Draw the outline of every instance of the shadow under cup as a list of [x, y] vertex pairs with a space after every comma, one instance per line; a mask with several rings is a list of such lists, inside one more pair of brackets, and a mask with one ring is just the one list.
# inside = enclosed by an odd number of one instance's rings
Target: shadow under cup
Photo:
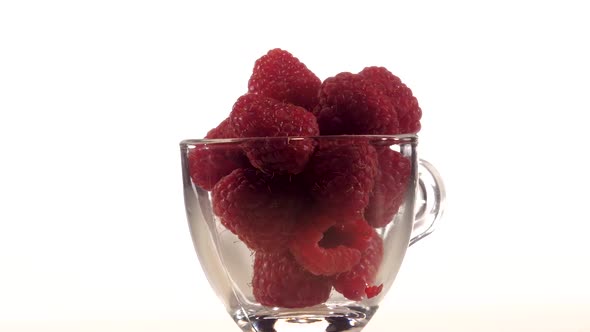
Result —
[[[186, 213], [194, 246], [204, 272], [211, 286], [242, 331], [289, 331], [360, 331], [368, 322], [394, 281], [408, 247], [430, 233], [434, 223], [442, 214], [445, 196], [442, 180], [432, 165], [418, 158], [416, 150], [418, 143], [417, 135], [398, 135], [394, 136], [338, 136], [184, 140], [180, 143]], [[337, 281], [352, 275], [347, 271], [333, 271], [312, 259], [324, 259], [344, 247], [359, 249], [360, 258], [352, 269], [369, 262], [363, 262], [364, 249], [356, 246], [367, 229], [373, 238], [378, 238], [379, 258], [371, 260], [370, 275], [364, 276], [367, 288], [355, 293], [343, 292]], [[271, 298], [288, 299], [285, 305], [261, 304], [261, 290], [254, 289], [265, 271], [254, 271], [255, 258], [269, 252], [283, 252], [297, 265], [295, 273], [284, 276], [285, 294], [271, 294]], [[328, 283], [325, 298], [308, 305], [303, 301], [289, 302], [289, 296], [300, 295], [288, 285], [289, 279], [301, 275], [320, 278]], [[351, 221], [363, 224], [363, 231], [332, 231], [346, 229]], [[290, 227], [276, 227], [287, 219]], [[321, 234], [318, 241], [311, 239], [310, 234]], [[285, 191], [290, 195], [288, 203], [283, 202]], [[282, 292], [280, 287], [270, 287], [274, 291]], [[271, 233], [280, 228], [276, 236]], [[310, 254], [305, 250], [318, 250]], [[231, 181], [243, 181], [238, 185]]]

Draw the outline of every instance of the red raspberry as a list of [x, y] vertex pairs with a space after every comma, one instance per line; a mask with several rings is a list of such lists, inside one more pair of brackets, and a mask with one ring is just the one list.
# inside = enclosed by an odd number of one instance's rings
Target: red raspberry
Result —
[[359, 134], [395, 134], [399, 133], [398, 115], [389, 97], [382, 92], [380, 86], [367, 80], [361, 75], [344, 72], [325, 80], [321, 85], [318, 105], [314, 110], [322, 135]]
[[313, 73], [302, 63], [289, 52], [279, 49], [273, 49], [256, 61], [254, 69], [248, 83], [248, 92], [255, 93], [281, 101], [303, 107], [308, 110], [312, 110], [317, 105], [318, 99], [318, 92], [321, 82], [319, 78]]
[[362, 219], [346, 223], [339, 223], [335, 220], [322, 215], [317, 215], [300, 222], [300, 226], [294, 232], [289, 249], [299, 264], [312, 274], [329, 276], [348, 271], [360, 261], [361, 252], [367, 248], [373, 229]]
[[315, 140], [293, 140], [285, 137], [290, 136], [316, 136], [320, 134], [316, 119], [313, 114], [300, 107], [278, 101], [264, 96], [253, 94], [246, 94], [239, 98], [233, 107], [230, 117], [232, 126], [239, 137], [283, 137], [264, 140], [252, 140], [244, 144], [244, 150], [253, 166], [267, 173], [280, 172], [286, 172], [296, 174], [302, 171], [315, 148]]
[[411, 90], [396, 76], [383, 67], [367, 67], [358, 74], [373, 82], [379, 84], [381, 88], [390, 99], [397, 113], [399, 124], [399, 133], [417, 133], [421, 127], [420, 121], [422, 113], [417, 100], [413, 95]]
[[325, 214], [344, 221], [358, 218], [363, 212], [368, 203], [370, 194], [374, 185], [374, 179], [377, 169], [377, 157], [375, 149], [364, 140], [348, 139], [341, 142], [335, 141], [323, 142], [309, 162], [306, 171], [302, 175], [317, 208]]
[[289, 243], [300, 206], [299, 201], [300, 194], [296, 193], [296, 185], [292, 184], [287, 177], [270, 177], [257, 170], [240, 168], [235, 170], [217, 183], [212, 192], [212, 199], [213, 211], [220, 219], [222, 224], [240, 238], [250, 249], [269, 251], [285, 248]]
[[372, 230], [368, 247], [362, 254], [360, 261], [349, 271], [338, 275], [335, 279], [333, 285], [335, 289], [347, 298], [351, 300], [360, 300], [366, 296], [370, 298], [377, 295], [382, 290], [382, 285], [378, 286], [373, 286], [378, 271], [383, 257], [383, 244], [382, 240], [376, 232]]
[[325, 232], [324, 232], [323, 236], [318, 245], [323, 248], [334, 248], [340, 245], [344, 245], [362, 251], [366, 250], [370, 243], [371, 237], [374, 231], [373, 230], [364, 219], [360, 218], [349, 222], [341, 223], [336, 223]]
[[383, 288], [383, 284], [378, 285], [380, 286], [369, 286], [365, 288], [365, 293], [369, 299], [374, 297], [381, 293], [381, 292]]
[[210, 130], [204, 138], [213, 139], [233, 138], [237, 137], [233, 128], [231, 125], [231, 121], [230, 121], [229, 117], [225, 119], [218, 125], [218, 126]]
[[[241, 148], [225, 144], [211, 144], [209, 145], [200, 145], [190, 150], [188, 155], [189, 171], [192, 179], [195, 184], [206, 190], [211, 190], [220, 179], [237, 168], [246, 167], [249, 163]], [[214, 139], [235, 137], [235, 134], [228, 118], [223, 121], [215, 128], [209, 131], [205, 138]]]
[[368, 134], [385, 135], [415, 133], [420, 130], [420, 121], [422, 113], [417, 100], [413, 95], [411, 90], [396, 76], [383, 67], [367, 67], [357, 74], [347, 73], [341, 73], [324, 81], [321, 86], [319, 104], [314, 110], [314, 114], [316, 114], [322, 135], [349, 134]]
[[329, 278], [313, 275], [306, 271], [300, 266], [297, 263], [289, 252], [281, 251], [283, 252], [256, 252], [254, 266], [252, 285], [254, 298], [261, 304], [270, 307], [300, 308], [312, 306], [325, 302], [329, 297], [331, 290], [331, 281]]
[[404, 201], [407, 185], [411, 172], [411, 162], [396, 150], [384, 149], [378, 152], [379, 168], [375, 180], [375, 185], [367, 207], [365, 210], [364, 215], [369, 224], [375, 227], [383, 227], [392, 221], [399, 208]]

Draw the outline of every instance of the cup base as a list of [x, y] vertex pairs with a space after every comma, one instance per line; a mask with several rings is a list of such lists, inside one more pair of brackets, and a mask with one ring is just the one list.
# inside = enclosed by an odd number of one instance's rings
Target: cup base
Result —
[[365, 307], [355, 306], [345, 306], [347, 307], [329, 308], [331, 307], [314, 308], [309, 310], [303, 309], [285, 310], [275, 311], [269, 308], [246, 315], [245, 311], [239, 310], [232, 315], [233, 318], [239, 327], [245, 332], [287, 332], [291, 331], [298, 332], [339, 332], [343, 331], [352, 332], [360, 332], [369, 321], [377, 310], [378, 306]]

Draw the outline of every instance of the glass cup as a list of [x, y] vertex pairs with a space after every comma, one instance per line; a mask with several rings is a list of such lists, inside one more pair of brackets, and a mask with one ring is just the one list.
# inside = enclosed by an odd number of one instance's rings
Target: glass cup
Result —
[[180, 142], [185, 204], [191, 235], [199, 260], [211, 286], [242, 331], [256, 332], [287, 331], [360, 331], [369, 321], [392, 285], [399, 270], [407, 248], [432, 232], [435, 221], [441, 217], [444, 208], [445, 194], [442, 180], [434, 167], [417, 156], [418, 137], [414, 135], [374, 136], [343, 136], [218, 139], [191, 139]]

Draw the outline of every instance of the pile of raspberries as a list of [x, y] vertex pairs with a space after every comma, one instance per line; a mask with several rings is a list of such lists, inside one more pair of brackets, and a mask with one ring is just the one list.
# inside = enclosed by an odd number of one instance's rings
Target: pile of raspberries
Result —
[[[344, 72], [322, 81], [292, 54], [280, 49], [273, 49], [257, 60], [248, 84], [248, 92], [237, 99], [229, 116], [205, 136], [210, 139], [229, 138], [268, 138], [243, 140], [241, 144], [214, 144], [198, 146], [189, 152], [189, 167], [192, 181], [202, 189], [211, 191], [213, 210], [222, 224], [255, 253], [252, 284], [253, 297], [262, 305], [272, 307], [299, 308], [321, 304], [329, 298], [332, 288], [350, 300], [360, 300], [378, 295], [384, 286], [374, 284], [383, 256], [383, 242], [375, 229], [385, 226], [393, 219], [404, 199], [404, 194], [411, 171], [410, 160], [386, 146], [377, 147], [370, 144], [367, 138], [358, 135], [387, 135], [417, 133], [420, 129], [421, 110], [410, 89], [384, 67], [368, 67], [356, 74]], [[333, 139], [317, 139], [323, 135], [340, 135]]]

